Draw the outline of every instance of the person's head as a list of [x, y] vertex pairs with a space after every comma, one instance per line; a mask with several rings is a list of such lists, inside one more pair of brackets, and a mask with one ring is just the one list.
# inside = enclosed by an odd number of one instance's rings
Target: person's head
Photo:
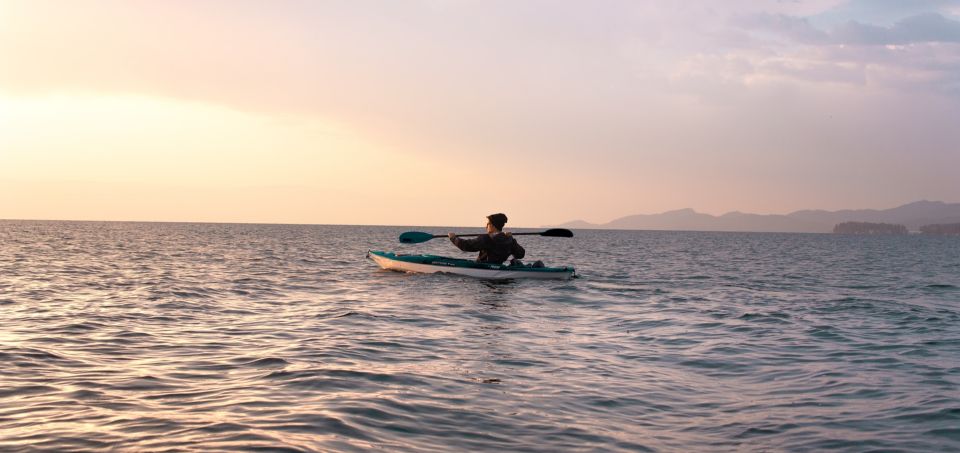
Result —
[[504, 226], [507, 222], [507, 216], [501, 213], [498, 213], [487, 216], [488, 221], [487, 224], [487, 232], [491, 234], [497, 233], [501, 232]]

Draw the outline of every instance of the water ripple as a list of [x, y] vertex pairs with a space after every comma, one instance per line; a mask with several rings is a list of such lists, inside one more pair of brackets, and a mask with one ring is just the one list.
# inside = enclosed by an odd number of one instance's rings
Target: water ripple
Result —
[[857, 237], [829, 235], [618, 231], [579, 231], [572, 241], [527, 236], [522, 242], [532, 258], [577, 267], [580, 278], [569, 282], [483, 281], [440, 275], [413, 275], [382, 271], [363, 256], [367, 249], [458, 255], [445, 241], [403, 247], [395, 241], [403, 227], [183, 224], [0, 221], [0, 450], [7, 451], [427, 451], [960, 451], [960, 241], [947, 237]]

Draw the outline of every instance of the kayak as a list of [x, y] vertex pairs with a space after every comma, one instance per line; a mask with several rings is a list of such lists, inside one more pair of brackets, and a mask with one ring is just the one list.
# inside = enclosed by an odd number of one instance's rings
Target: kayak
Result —
[[480, 278], [497, 279], [529, 278], [536, 279], [555, 279], [566, 280], [575, 275], [575, 269], [568, 267], [547, 267], [535, 268], [527, 266], [515, 266], [477, 262], [468, 260], [432, 255], [419, 255], [397, 254], [378, 251], [368, 251], [367, 257], [372, 259], [384, 269], [415, 273], [448, 273]]

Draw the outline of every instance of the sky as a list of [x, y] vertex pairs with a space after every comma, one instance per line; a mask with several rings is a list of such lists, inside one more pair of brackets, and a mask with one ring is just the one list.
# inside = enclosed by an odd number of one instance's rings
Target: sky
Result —
[[515, 1], [412, 0], [408, 1], [96, 1], [0, 0], [0, 219], [36, 219], [481, 226], [489, 213], [506, 212], [511, 227], [534, 227], [580, 219], [599, 224], [624, 216], [687, 208], [716, 215], [732, 211], [782, 215], [799, 209], [885, 209], [922, 199], [960, 203], [960, 0]]

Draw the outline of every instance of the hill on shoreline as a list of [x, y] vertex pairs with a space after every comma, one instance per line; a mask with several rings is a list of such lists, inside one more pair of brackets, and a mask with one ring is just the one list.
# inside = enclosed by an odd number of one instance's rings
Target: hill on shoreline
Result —
[[837, 224], [845, 222], [866, 222], [903, 224], [911, 231], [918, 231], [922, 225], [960, 222], [960, 203], [949, 203], [923, 200], [884, 210], [867, 209], [834, 211], [816, 210], [802, 210], [784, 215], [766, 215], [732, 212], [717, 216], [697, 212], [690, 208], [670, 211], [658, 214], [626, 216], [603, 224], [594, 224], [580, 220], [546, 226], [576, 229], [669, 230], [697, 231], [782, 232], [815, 233], [830, 233]]

